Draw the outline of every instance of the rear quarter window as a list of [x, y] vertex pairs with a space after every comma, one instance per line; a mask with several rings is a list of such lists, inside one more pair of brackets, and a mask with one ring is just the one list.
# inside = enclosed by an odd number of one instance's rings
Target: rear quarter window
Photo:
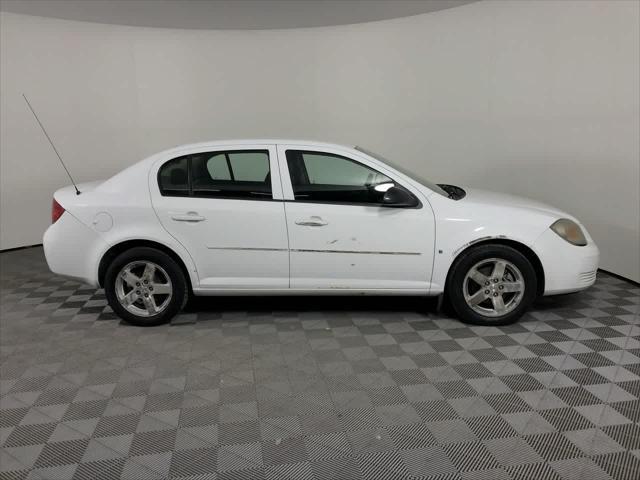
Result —
[[167, 196], [189, 196], [190, 192], [189, 181], [188, 157], [180, 157], [166, 162], [160, 169], [158, 177], [159, 186], [161, 194]]

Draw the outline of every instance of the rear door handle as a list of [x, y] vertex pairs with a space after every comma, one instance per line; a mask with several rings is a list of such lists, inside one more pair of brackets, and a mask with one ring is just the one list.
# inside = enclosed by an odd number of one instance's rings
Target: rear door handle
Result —
[[175, 221], [186, 222], [190, 222], [194, 223], [204, 221], [205, 217], [198, 215], [197, 212], [188, 212], [185, 214], [171, 213], [171, 218]]
[[315, 227], [324, 226], [328, 224], [328, 223], [318, 216], [312, 216], [306, 219], [297, 220], [294, 222], [298, 225], [303, 226], [310, 226]]

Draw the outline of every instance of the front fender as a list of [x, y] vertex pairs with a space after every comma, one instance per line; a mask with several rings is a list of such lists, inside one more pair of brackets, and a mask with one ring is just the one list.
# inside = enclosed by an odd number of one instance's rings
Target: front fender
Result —
[[453, 263], [462, 252], [476, 244], [494, 240], [514, 242], [525, 246], [535, 253], [534, 245], [536, 241], [548, 228], [552, 221], [548, 216], [527, 212], [518, 215], [518, 212], [508, 212], [495, 209], [487, 215], [479, 216], [474, 212], [470, 212], [466, 215], [459, 213], [439, 216], [436, 228], [436, 243], [431, 293], [435, 295], [444, 292], [447, 276]]

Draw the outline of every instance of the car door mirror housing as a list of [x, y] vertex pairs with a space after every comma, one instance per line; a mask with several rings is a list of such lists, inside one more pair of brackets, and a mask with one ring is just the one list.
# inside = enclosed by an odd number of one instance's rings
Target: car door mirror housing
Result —
[[413, 208], [418, 206], [419, 202], [416, 197], [406, 190], [397, 186], [393, 186], [386, 190], [382, 200], [382, 206], [400, 208]]

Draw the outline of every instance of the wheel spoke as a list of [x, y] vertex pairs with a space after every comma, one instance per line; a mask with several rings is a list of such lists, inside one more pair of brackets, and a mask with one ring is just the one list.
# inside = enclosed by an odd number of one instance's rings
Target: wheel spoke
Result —
[[474, 294], [467, 298], [467, 303], [470, 305], [476, 305], [480, 303], [485, 300], [486, 300], [487, 296], [484, 292], [484, 291], [485, 290], [481, 289]]
[[129, 269], [122, 271], [121, 275], [123, 280], [131, 287], [134, 288], [136, 287], [136, 283], [140, 283], [140, 278], [133, 273], [130, 269]]
[[491, 297], [494, 309], [497, 314], [502, 314], [506, 311], [506, 307], [504, 303], [503, 297], [501, 295], [497, 295], [499, 296]]
[[146, 265], [142, 276], [146, 278], [151, 282], [153, 279], [155, 275], [156, 268], [154, 264], [148, 263]]
[[495, 263], [492, 274], [493, 279], [494, 278], [502, 279], [505, 273], [506, 263], [506, 262], [499, 260]]
[[171, 285], [167, 283], [166, 284], [156, 283], [152, 283], [150, 284], [153, 289], [153, 294], [156, 295], [156, 294], [161, 295], [167, 295], [171, 293]]
[[157, 312], [157, 308], [153, 295], [146, 297], [142, 297], [145, 307], [148, 313], [151, 315], [155, 314]]
[[489, 281], [489, 278], [483, 274], [478, 270], [475, 268], [469, 272], [469, 277], [480, 286], [485, 286], [486, 282]]
[[503, 287], [503, 293], [514, 293], [522, 291], [523, 287], [522, 282], [518, 281], [514, 282], [505, 282], [500, 285]]
[[139, 295], [133, 290], [128, 293], [128, 294], [124, 296], [121, 302], [124, 306], [129, 306], [136, 302], [139, 298]]

